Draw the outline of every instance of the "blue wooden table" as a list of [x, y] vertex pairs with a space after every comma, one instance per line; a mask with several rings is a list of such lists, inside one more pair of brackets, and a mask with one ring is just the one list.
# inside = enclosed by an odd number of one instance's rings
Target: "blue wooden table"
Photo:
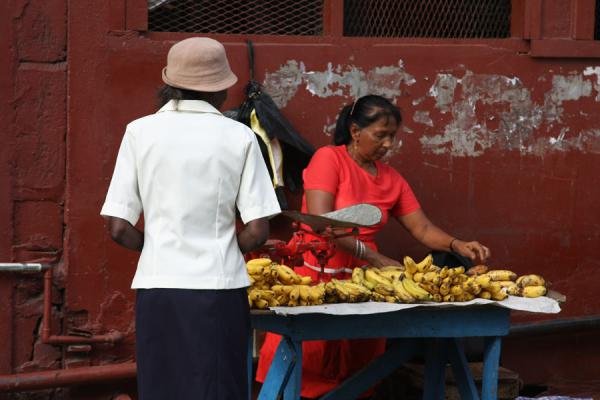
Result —
[[[445, 367], [450, 363], [462, 399], [478, 399], [489, 400], [496, 399], [501, 337], [508, 334], [510, 309], [487, 305], [483, 306], [448, 307], [420, 307], [398, 311], [374, 314], [355, 315], [304, 314], [283, 316], [268, 312], [252, 312], [251, 317], [253, 328], [277, 333], [283, 336], [259, 395], [259, 400], [274, 400], [282, 396], [286, 400], [300, 400], [302, 351], [302, 341], [307, 340], [369, 338], [388, 338], [388, 345], [385, 353], [320, 399], [327, 400], [353, 400], [420, 352], [424, 356], [425, 364], [424, 399], [444, 399]], [[484, 337], [484, 362], [481, 397], [478, 392], [459, 339], [466, 337]], [[249, 351], [249, 385], [251, 385], [252, 355]]]

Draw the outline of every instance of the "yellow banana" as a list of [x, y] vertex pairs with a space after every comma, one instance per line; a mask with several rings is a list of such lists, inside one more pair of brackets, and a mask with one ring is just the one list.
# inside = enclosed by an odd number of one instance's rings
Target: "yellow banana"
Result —
[[385, 296], [385, 298], [386, 302], [391, 303], [398, 303], [399, 301], [399, 299], [397, 297], [393, 296]]
[[252, 259], [247, 261], [247, 266], [256, 265], [262, 266], [264, 267], [272, 264], [272, 260], [271, 260], [267, 258], [255, 258], [257, 259]]
[[380, 294], [381, 293], [373, 292], [371, 294], [371, 298], [373, 301], [380, 302], [385, 302], [386, 300], [385, 296]]
[[393, 282], [398, 281], [404, 278], [404, 272], [399, 270], [393, 270], [389, 269], [387, 270], [382, 270], [380, 274], [382, 276], [388, 279]]
[[353, 269], [352, 274], [352, 280], [354, 283], [362, 285], [365, 279], [365, 274], [363, 269], [358, 267]]
[[395, 293], [393, 284], [389, 283], [379, 283], [375, 285], [374, 290], [376, 292], [381, 294], [385, 296], [393, 296]]
[[251, 289], [248, 291], [248, 295], [249, 299], [253, 301], [253, 302], [261, 299], [261, 295], [259, 290], [255, 289]]
[[270, 298], [272, 299], [268, 299], [268, 307], [277, 307], [281, 305], [275, 298]]
[[491, 281], [491, 277], [487, 275], [483, 274], [485, 275], [480, 275], [475, 278], [475, 282], [481, 286], [483, 290], [484, 289], [485, 289], [490, 285]]
[[522, 296], [522, 288], [515, 284], [514, 286], [508, 287], [506, 289], [507, 294], [513, 296]]
[[310, 295], [309, 287], [305, 285], [299, 285], [298, 287], [299, 291], [300, 299], [305, 301], [309, 301], [311, 300]]
[[247, 268], [248, 274], [253, 275], [263, 275], [263, 272], [265, 267], [261, 265], [255, 264], [247, 264]]
[[380, 283], [387, 284], [391, 284], [390, 280], [382, 276], [378, 273], [376, 271], [374, 268], [370, 268], [365, 271], [365, 280], [370, 282], [375, 285]]
[[430, 272], [425, 273], [423, 278], [425, 282], [429, 282], [433, 284], [434, 285], [439, 286], [441, 283], [442, 279], [439, 273], [437, 272], [430, 271]]
[[424, 274], [422, 272], [418, 272], [414, 274], [412, 278], [413, 281], [419, 283], [423, 281]]
[[491, 270], [486, 273], [486, 275], [490, 276], [491, 280], [494, 281], [514, 281], [517, 277], [517, 275], [513, 272], [509, 270]]
[[415, 302], [416, 299], [407, 291], [401, 281], [393, 283], [394, 291], [395, 295], [399, 298], [401, 302], [406, 303], [411, 303]]
[[463, 290], [461, 286], [457, 285], [453, 285], [450, 289], [450, 294], [454, 295], [455, 297], [459, 296], [463, 294]]
[[422, 261], [416, 264], [416, 265], [418, 272], [422, 272], [423, 273], [427, 272], [429, 268], [432, 264], [433, 258], [431, 254], [428, 254]]
[[269, 306], [269, 304], [267, 300], [262, 299], [258, 299], [258, 300], [253, 301], [254, 308], [259, 309], [267, 309]]
[[289, 293], [290, 302], [291, 301], [299, 301], [300, 293], [299, 287], [297, 286], [293, 286], [292, 290]]
[[409, 279], [404, 279], [401, 281], [405, 288], [415, 299], [420, 300], [431, 300], [431, 295], [427, 291], [422, 288], [415, 282]]
[[434, 294], [439, 293], [439, 286], [433, 284], [429, 282], [424, 282], [426, 283], [420, 283], [419, 285], [425, 290], [431, 294]]
[[496, 292], [491, 292], [491, 299], [494, 300], [500, 301], [503, 300], [508, 297], [508, 295], [505, 291], [501, 290], [500, 290]]
[[486, 290], [482, 290], [479, 294], [478, 296], [479, 298], [488, 299], [488, 300], [491, 299], [491, 294], [490, 292]]
[[403, 262], [405, 269], [410, 275], [414, 275], [418, 270], [417, 266], [414, 260], [409, 256], [405, 256], [403, 260]]
[[454, 302], [455, 300], [454, 296], [452, 294], [448, 294], [443, 296], [443, 301], [446, 302]]
[[524, 297], [533, 298], [543, 296], [545, 295], [547, 291], [545, 287], [543, 286], [527, 286], [522, 289], [522, 296]]
[[535, 286], [545, 286], [546, 284], [544, 278], [538, 275], [532, 274], [528, 275], [525, 275], [518, 278], [516, 282], [520, 287]]
[[448, 295], [450, 292], [450, 287], [451, 287], [449, 283], [442, 283], [439, 288], [439, 293], [443, 296]]
[[309, 276], [300, 276], [301, 281], [300, 284], [303, 285], [310, 285], [312, 282], [312, 278]]

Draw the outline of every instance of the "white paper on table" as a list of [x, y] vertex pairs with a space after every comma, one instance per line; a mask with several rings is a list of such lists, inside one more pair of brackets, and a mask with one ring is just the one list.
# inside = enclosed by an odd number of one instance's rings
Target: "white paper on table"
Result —
[[490, 304], [515, 310], [537, 313], [546, 313], [550, 314], [559, 313], [561, 310], [558, 302], [548, 297], [528, 298], [514, 296], [510, 296], [502, 301], [496, 301], [477, 298], [467, 302], [437, 303], [433, 302], [409, 304], [399, 304], [379, 302], [350, 303], [327, 304], [312, 306], [284, 307], [273, 307], [269, 309], [280, 315], [319, 314], [342, 315], [357, 315], [372, 314], [390, 312], [420, 307], [425, 307], [448, 308]]

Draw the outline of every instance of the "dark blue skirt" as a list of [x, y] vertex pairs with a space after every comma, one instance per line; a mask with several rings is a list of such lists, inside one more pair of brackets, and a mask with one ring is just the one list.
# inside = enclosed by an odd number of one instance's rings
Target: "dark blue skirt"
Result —
[[199, 400], [204, 399], [233, 400], [248, 399], [247, 376], [247, 353], [250, 328], [248, 303], [246, 289], [227, 290], [153, 289], [138, 289], [136, 297], [136, 350], [138, 395], [140, 400], [163, 400], [167, 399], [186, 400]]

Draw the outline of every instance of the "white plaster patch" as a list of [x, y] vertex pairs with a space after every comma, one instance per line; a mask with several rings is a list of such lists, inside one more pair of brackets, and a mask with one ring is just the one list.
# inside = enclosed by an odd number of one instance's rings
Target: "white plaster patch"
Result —
[[275, 72], [266, 74], [263, 86], [266, 92], [270, 94], [278, 107], [283, 108], [296, 93], [299, 85], [305, 85], [307, 91], [318, 97], [325, 98], [335, 96], [348, 97], [356, 99], [367, 94], [377, 94], [392, 99], [402, 95], [402, 87], [412, 85], [416, 82], [415, 78], [404, 70], [403, 63], [400, 59], [397, 66], [379, 66], [367, 71], [353, 65], [340, 65], [334, 66], [330, 62], [324, 71], [307, 71], [304, 63], [293, 60], [289, 60]]
[[583, 71], [583, 75], [586, 76], [596, 75], [596, 81], [594, 84], [594, 88], [598, 94], [597, 95], [595, 99], [598, 103], [600, 100], [600, 66], [590, 67], [592, 66], [588, 67]]
[[415, 111], [414, 115], [413, 116], [413, 121], [419, 123], [432, 127], [433, 127], [433, 122], [429, 114], [429, 111]]

